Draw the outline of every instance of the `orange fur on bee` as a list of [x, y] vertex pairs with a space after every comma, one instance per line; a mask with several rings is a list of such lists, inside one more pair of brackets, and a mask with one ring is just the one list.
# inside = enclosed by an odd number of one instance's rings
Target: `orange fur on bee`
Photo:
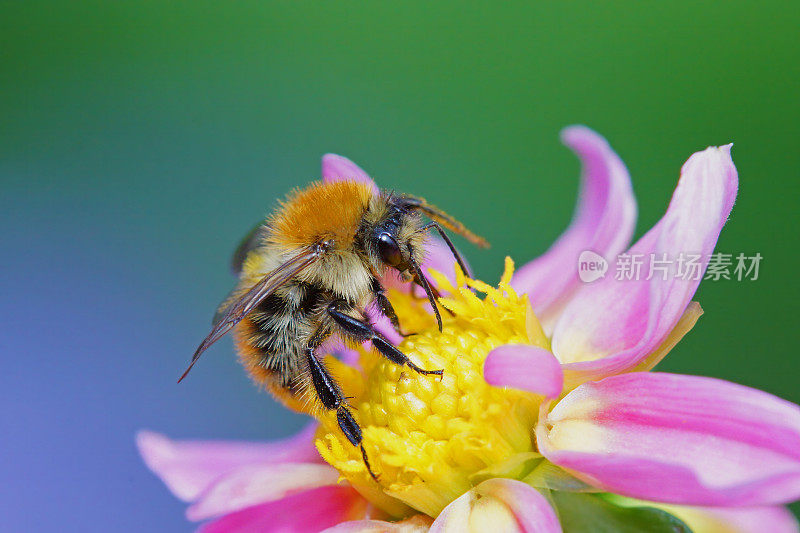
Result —
[[316, 182], [304, 189], [294, 191], [268, 223], [274, 229], [273, 237], [277, 243], [288, 246], [301, 246], [327, 239], [333, 239], [337, 248], [347, 248], [351, 246], [358, 227], [374, 193], [368, 185], [348, 181], [331, 183]]

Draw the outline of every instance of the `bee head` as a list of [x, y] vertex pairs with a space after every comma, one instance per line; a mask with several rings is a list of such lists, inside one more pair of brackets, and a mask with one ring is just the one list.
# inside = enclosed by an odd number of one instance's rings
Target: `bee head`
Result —
[[[397, 270], [405, 281], [412, 281], [424, 289], [436, 316], [440, 332], [442, 328], [442, 320], [435, 301], [439, 294], [426, 278], [421, 266], [425, 253], [425, 241], [428, 230], [434, 228], [451, 251], [462, 272], [469, 272], [463, 259], [443, 229], [443, 225], [482, 246], [488, 246], [487, 242], [465, 228], [462, 224], [439, 209], [427, 203], [424, 199], [408, 195], [397, 196], [390, 193], [382, 193], [372, 197], [361, 223], [356, 238], [373, 271], [381, 274], [388, 269]], [[424, 214], [432, 220], [425, 225], [420, 214]]]
[[388, 268], [396, 270], [406, 279], [413, 277], [415, 272], [415, 266], [420, 264], [424, 256], [424, 246], [427, 231], [423, 227], [421, 216], [404, 205], [402, 198], [389, 195], [370, 206], [370, 213], [365, 219], [362, 242], [373, 267], [380, 272]]

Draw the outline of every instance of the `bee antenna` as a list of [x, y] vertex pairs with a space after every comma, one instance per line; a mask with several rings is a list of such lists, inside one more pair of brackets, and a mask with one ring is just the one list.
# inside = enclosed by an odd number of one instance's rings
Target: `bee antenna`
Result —
[[424, 275], [419, 265], [413, 257], [413, 255], [409, 245], [409, 261], [418, 279], [420, 284], [425, 291], [436, 317], [439, 331], [441, 332], [443, 328], [442, 320], [433, 291], [430, 284]]
[[489, 243], [484, 239], [470, 231], [460, 222], [440, 209], [428, 203], [422, 198], [406, 195], [402, 195], [402, 203], [409, 209], [415, 209], [419, 210], [429, 218], [435, 221], [454, 232], [461, 235], [474, 244], [485, 248], [489, 247]]
[[445, 242], [455, 259], [463, 273], [468, 277], [473, 278], [472, 273], [459, 251], [456, 248], [449, 237], [441, 226], [436, 221], [431, 221], [422, 228], [425, 230], [434, 228]]

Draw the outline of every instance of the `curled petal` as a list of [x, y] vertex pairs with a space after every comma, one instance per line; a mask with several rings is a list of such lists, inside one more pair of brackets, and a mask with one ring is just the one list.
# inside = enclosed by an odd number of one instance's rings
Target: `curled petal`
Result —
[[322, 177], [324, 182], [329, 183], [340, 181], [354, 181], [370, 185], [376, 193], [379, 189], [367, 173], [349, 159], [335, 154], [325, 154], [322, 159]]
[[351, 488], [344, 486], [326, 486], [292, 495], [280, 500], [252, 507], [226, 515], [215, 521], [205, 524], [198, 530], [202, 533], [248, 533], [256, 531], [263, 533], [281, 533], [289, 531], [297, 533], [316, 533], [339, 523], [363, 516], [366, 508], [366, 501]]
[[679, 342], [694, 326], [703, 313], [702, 308], [699, 303], [694, 301], [689, 304], [676, 325], [660, 345], [653, 351], [644, 358], [634, 367], [629, 371], [636, 372], [644, 372], [652, 370]]
[[322, 533], [427, 533], [431, 525], [432, 521], [428, 516], [422, 515], [415, 515], [414, 517], [396, 522], [388, 522], [380, 520], [363, 520], [346, 522], [327, 529]]
[[578, 202], [571, 224], [546, 253], [519, 269], [512, 278], [512, 286], [519, 293], [528, 293], [535, 312], [545, 323], [549, 322], [548, 315], [582, 285], [577, 274], [578, 259], [582, 251], [589, 250], [606, 257], [614, 256], [626, 248], [630, 242], [635, 226], [637, 210], [629, 175], [626, 167], [604, 138], [584, 126], [572, 126], [562, 131], [562, 140], [581, 160], [583, 168]]
[[[681, 177], [668, 209], [660, 221], [628, 251], [628, 258], [636, 257], [641, 262], [640, 279], [616, 280], [616, 273], [623, 263], [610, 267], [607, 277], [585, 286], [565, 308], [554, 328], [552, 344], [554, 353], [565, 366], [566, 380], [573, 383], [600, 378], [629, 370], [638, 364], [662, 343], [679, 321], [696, 290], [721, 230], [727, 219], [736, 195], [738, 181], [729, 146], [712, 147], [692, 155], [682, 168]], [[690, 276], [676, 272], [680, 253], [698, 255], [700, 268]], [[650, 267], [653, 256], [658, 260], [665, 259], [651, 275]]]
[[167, 486], [177, 497], [185, 501], [193, 501], [217, 479], [243, 466], [287, 462], [302, 462], [317, 463], [322, 462], [313, 443], [313, 436], [318, 423], [312, 423], [295, 436], [284, 440], [267, 443], [220, 441], [173, 441], [162, 435], [151, 431], [140, 431], [137, 435], [137, 445], [145, 463]]
[[328, 465], [303, 463], [285, 463], [268, 465], [249, 465], [224, 476], [212, 484], [187, 511], [187, 519], [197, 521], [234, 512], [256, 505], [282, 499], [289, 495], [321, 486], [337, 484], [338, 472]]
[[800, 407], [764, 392], [712, 378], [658, 373], [630, 373], [583, 384], [568, 394], [546, 415], [542, 413], [536, 433], [540, 452], [555, 464], [571, 470], [578, 477], [606, 491], [646, 500], [693, 505], [744, 506], [769, 505], [792, 501], [800, 497]]
[[476, 493], [475, 489], [471, 489], [453, 501], [442, 510], [430, 528], [430, 533], [449, 533], [466, 532], [470, 531], [470, 514], [474, 503], [476, 499]]
[[528, 485], [516, 480], [495, 478], [483, 482], [455, 500], [441, 512], [431, 527], [430, 533], [450, 533], [496, 531], [534, 533], [560, 533], [562, 530], [554, 510], [540, 493]]
[[504, 503], [511, 510], [520, 526], [520, 530], [527, 533], [558, 533], [562, 531], [559, 521], [553, 509], [544, 497], [536, 490], [524, 483], [516, 480], [495, 478], [483, 482], [476, 487], [477, 491], [486, 497], [492, 497]]
[[691, 529], [692, 533], [796, 533], [800, 532], [797, 520], [791, 512], [784, 507], [742, 507], [734, 508], [712, 507], [692, 507], [668, 505], [656, 505], [684, 521]]
[[491, 385], [499, 387], [507, 386], [545, 396], [549, 398], [554, 398], [560, 395], [563, 387], [563, 374], [560, 364], [550, 351], [538, 347], [527, 345], [505, 345], [494, 349], [488, 355], [484, 364], [484, 379]]

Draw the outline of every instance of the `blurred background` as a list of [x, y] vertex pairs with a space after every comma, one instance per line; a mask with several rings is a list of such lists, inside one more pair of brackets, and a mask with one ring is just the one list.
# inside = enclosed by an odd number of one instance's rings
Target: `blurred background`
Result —
[[175, 382], [207, 328], [216, 306], [233, 284], [227, 264], [235, 243], [288, 189], [319, 177], [320, 156], [327, 151], [348, 156], [372, 174], [380, 185], [426, 196], [487, 236], [494, 246], [485, 252], [458, 241], [483, 280], [496, 282], [506, 253], [521, 263], [544, 251], [570, 221], [580, 165], [557, 137], [562, 126], [582, 122], [604, 135], [630, 168], [639, 207], [638, 237], [662, 216], [686, 157], [707, 146], [731, 142], [741, 184], [738, 201], [717, 250], [763, 255], [759, 280], [706, 282], [697, 294], [706, 314], [661, 366], [662, 370], [715, 376], [757, 387], [799, 403], [797, 240], [798, 157], [798, 10], [795, 2], [604, 3], [580, 1], [554, 7], [520, 2], [491, 7], [457, 2], [360, 3], [341, 2], [0, 3], [0, 244], [2, 267], [0, 406], [0, 531], [190, 531], [183, 507], [141, 463], [134, 446], [134, 432], [147, 427], [177, 438], [270, 439], [295, 433], [305, 422], [253, 387], [237, 364], [229, 339], [217, 344], [180, 387]]

